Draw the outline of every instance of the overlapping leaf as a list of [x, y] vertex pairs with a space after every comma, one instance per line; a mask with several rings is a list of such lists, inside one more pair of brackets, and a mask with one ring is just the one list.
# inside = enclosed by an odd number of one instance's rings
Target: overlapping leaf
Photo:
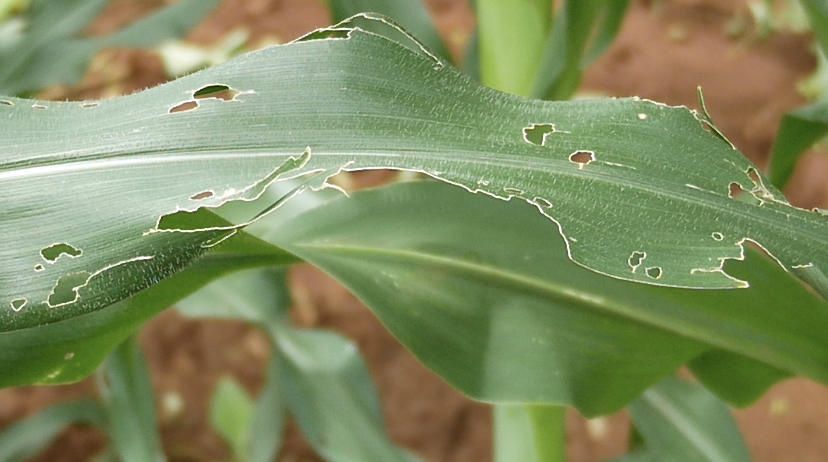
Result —
[[[246, 320], [257, 324], [268, 332], [273, 343], [274, 365], [269, 381], [279, 385], [271, 393], [278, 392], [312, 446], [324, 459], [332, 462], [367, 461], [417, 462], [418, 458], [391, 443], [386, 432], [378, 399], [367, 369], [356, 345], [337, 333], [313, 329], [296, 329], [287, 323], [288, 294], [284, 281], [284, 274], [266, 270], [251, 270], [235, 274], [214, 282], [178, 303], [179, 307], [187, 315], [206, 316]], [[268, 429], [253, 429], [264, 433]]]
[[[3, 268], [0, 272], [0, 341], [3, 361], [53, 366], [73, 337], [121, 338], [130, 328], [107, 329], [104, 319], [136, 301], [130, 300], [98, 317], [93, 314], [183, 269], [232, 231], [232, 225], [183, 226], [192, 216], [183, 211], [254, 199], [272, 183], [299, 177], [305, 182], [286, 196], [321, 185], [324, 179], [342, 169], [394, 168], [421, 171], [444, 181], [511, 201], [500, 210], [511, 210], [528, 201], [540, 212], [542, 238], [526, 252], [553, 250], [595, 271], [625, 279], [663, 285], [699, 287], [736, 287], [748, 285], [721, 270], [724, 259], [741, 257], [744, 239], [758, 241], [788, 267], [809, 264], [826, 266], [826, 217], [789, 206], [728, 143], [704, 128], [698, 113], [636, 99], [550, 103], [523, 99], [481, 88], [412, 42], [404, 46], [378, 35], [385, 27], [400, 41], [406, 36], [381, 20], [363, 17], [358, 20], [375, 26], [370, 33], [345, 24], [314, 34], [309, 40], [266, 49], [144, 92], [91, 104], [38, 102], [12, 98], [0, 100], [0, 201]], [[410, 233], [389, 221], [376, 224], [389, 238]], [[448, 221], [463, 226], [461, 210], [444, 210], [439, 203], [422, 206], [444, 211]], [[7, 383], [39, 377], [23, 370], [1, 378]], [[815, 376], [806, 354], [790, 364]], [[31, 349], [50, 330], [49, 348]], [[133, 325], [147, 313], [125, 314]], [[59, 368], [67, 373], [83, 369], [69, 364]], [[740, 196], [730, 197], [733, 188], [744, 190]], [[542, 264], [531, 271], [553, 271]], [[618, 282], [599, 277], [609, 287]]]
[[16, 94], [38, 90], [50, 85], [74, 82], [80, 78], [93, 54], [106, 47], [123, 46], [139, 47], [157, 44], [166, 39], [180, 37], [217, 4], [217, 0], [182, 0], [149, 15], [108, 36], [96, 37], [76, 37], [77, 33], [85, 27], [109, 0], [36, 0], [31, 5], [27, 30], [4, 47], [0, 47], [0, 94]]
[[[500, 403], [549, 403], [574, 406], [587, 415], [609, 413], [623, 406], [650, 385], [701, 353], [727, 352], [732, 363], [745, 360], [778, 379], [780, 370], [807, 375], [828, 384], [828, 306], [770, 262], [751, 250], [745, 262], [728, 263], [728, 270], [754, 283], [745, 290], [699, 291], [646, 285], [606, 278], [567, 260], [563, 242], [548, 241], [547, 221], [526, 204], [512, 204], [477, 196], [433, 182], [404, 184], [355, 193], [294, 216], [291, 204], [270, 217], [249, 227], [248, 231], [291, 252], [333, 275], [365, 302], [400, 341], [441, 377], [473, 398]], [[700, 363], [695, 368], [725, 396], [745, 404], [739, 382], [723, 383], [713, 365]], [[765, 387], [773, 381], [762, 381], [754, 387]]]
[[735, 422], [726, 405], [701, 386], [671, 376], [653, 386], [629, 406], [630, 413], [636, 427], [643, 439], [643, 447], [612, 462], [652, 462], [666, 460], [678, 462], [750, 462], [750, 457]]

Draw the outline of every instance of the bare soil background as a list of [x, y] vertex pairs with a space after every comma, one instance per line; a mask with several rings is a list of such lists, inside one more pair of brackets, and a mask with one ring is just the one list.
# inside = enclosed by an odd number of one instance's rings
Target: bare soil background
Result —
[[[797, 81], [812, 72], [816, 61], [809, 49], [810, 37], [782, 32], [760, 41], [748, 35], [732, 38], [725, 33], [726, 25], [737, 16], [748, 14], [743, 0], [634, 0], [617, 41], [586, 73], [581, 91], [612, 96], [637, 95], [671, 104], [696, 107], [696, 85], [703, 86], [708, 109], [719, 127], [753, 161], [764, 167], [782, 113], [806, 102], [795, 90]], [[374, 316], [358, 300], [330, 278], [305, 264], [291, 271], [294, 319], [299, 325], [335, 329], [357, 342], [377, 384], [391, 438], [434, 462], [491, 461], [489, 407], [468, 400], [430, 373], [383, 328]], [[261, 386], [269, 347], [263, 335], [240, 322], [186, 320], [170, 309], [149, 322], [139, 335], [149, 362], [158, 404], [159, 422], [166, 452], [172, 462], [227, 460], [228, 454], [220, 439], [208, 428], [206, 412], [209, 395], [220, 376], [233, 375], [253, 393]], [[734, 412], [756, 462], [788, 461], [819, 462], [828, 460], [828, 388], [805, 379], [791, 379], [774, 386], [757, 404]], [[234, 27], [247, 27], [253, 43], [276, 40], [286, 41], [329, 22], [321, 3], [309, 0], [227, 0], [190, 34], [189, 40], [212, 44]], [[52, 99], [106, 97], [154, 85], [166, 80], [160, 61], [155, 56], [133, 50], [120, 50], [100, 55], [79, 86], [50, 88], [41, 95]], [[569, 460], [579, 462], [599, 460], [625, 452], [628, 420], [624, 412], [589, 422], [570, 411], [568, 428]], [[88, 380], [75, 385], [56, 387], [23, 387], [0, 390], [0, 428], [53, 402], [94, 394], [94, 385]], [[828, 207], [828, 156], [813, 151], [804, 157], [786, 193], [795, 205]], [[475, 21], [464, 0], [428, 0], [428, 7], [451, 51], [458, 57]], [[103, 447], [106, 438], [93, 428], [78, 426], [63, 433], [36, 461], [72, 462], [85, 460]], [[157, 0], [116, 0], [87, 31], [91, 34], [106, 33], [165, 2]], [[318, 461], [292, 424], [278, 460], [288, 462]], [[174, 413], [162, 404], [173, 396], [181, 399], [184, 407]], [[373, 183], [383, 176], [375, 174], [360, 180]]]

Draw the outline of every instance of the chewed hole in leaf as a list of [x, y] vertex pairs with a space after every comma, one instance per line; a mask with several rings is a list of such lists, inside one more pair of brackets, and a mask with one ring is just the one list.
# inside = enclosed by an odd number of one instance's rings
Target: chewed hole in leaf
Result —
[[47, 301], [50, 307], [56, 307], [74, 302], [78, 297], [78, 289], [86, 284], [91, 274], [85, 271], [73, 273], [65, 275], [58, 279]]
[[191, 196], [190, 197], [191, 200], [201, 200], [209, 198], [213, 196], [214, 195], [213, 191], [208, 190], [197, 193]]
[[62, 255], [66, 255], [72, 258], [82, 256], [82, 250], [79, 249], [67, 243], [56, 243], [44, 248], [40, 251], [42, 257], [49, 263], [53, 263], [59, 259]]
[[547, 123], [548, 124], [531, 124], [530, 126], [522, 128], [523, 138], [526, 142], [539, 146], [543, 146], [547, 135], [556, 132], [555, 125]]
[[579, 150], [572, 153], [569, 157], [570, 162], [577, 164], [579, 168], [582, 168], [590, 163], [595, 160], [595, 156], [594, 152], [590, 151], [583, 150]]
[[201, 99], [214, 98], [226, 101], [233, 100], [239, 93], [238, 91], [226, 85], [218, 84], [205, 86], [203, 87], [193, 93], [193, 97], [197, 99]]
[[170, 108], [168, 112], [171, 113], [175, 113], [184, 112], [196, 109], [198, 107], [198, 103], [195, 101], [186, 101]]
[[647, 276], [653, 279], [659, 279], [662, 275], [662, 269], [663, 268], [655, 266], [657, 267], [650, 267], [646, 268], [646, 272]]
[[631, 268], [633, 273], [640, 266], [646, 256], [646, 252], [637, 251], [633, 251], [628, 259], [628, 264]]
[[548, 200], [542, 197], [535, 197], [533, 200], [535, 204], [541, 207], [546, 208], [552, 208], [553, 204]]
[[747, 170], [746, 174], [751, 180], [757, 186], [761, 184], [761, 180], [759, 175], [755, 168], [751, 167]]
[[722, 241], [724, 238], [723, 234], [719, 232], [713, 232], [711, 235], [712, 238], [717, 241]]
[[98, 106], [100, 104], [97, 102], [91, 101], [93, 102], [84, 102], [79, 105], [83, 108], [93, 108]]
[[34, 271], [39, 272], [44, 270], [44, 266], [41, 264], [36, 264], [34, 267]]
[[639, 120], [646, 120], [648, 116], [644, 113], [639, 113], [637, 116]]
[[0, 100], [0, 105], [11, 106], [12, 106], [15, 104], [11, 101], [7, 100]]
[[27, 299], [23, 298], [18, 298], [11, 301], [11, 306], [14, 311], [19, 311], [26, 305], [27, 301]]
[[31, 107], [34, 109], [40, 110], [44, 110], [47, 109], [47, 106], [40, 104], [33, 104]]
[[351, 28], [327, 28], [323, 29], [319, 29], [307, 34], [299, 39], [299, 41], [305, 41], [325, 39], [346, 39], [350, 38]]
[[735, 182], [731, 182], [729, 185], [728, 196], [735, 199], [742, 195], [746, 193], [746, 192], [739, 183]]

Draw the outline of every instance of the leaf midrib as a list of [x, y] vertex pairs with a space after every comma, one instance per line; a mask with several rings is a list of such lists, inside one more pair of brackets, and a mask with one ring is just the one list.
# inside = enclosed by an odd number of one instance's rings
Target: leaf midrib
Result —
[[[697, 341], [709, 347], [716, 347], [786, 369], [790, 369], [793, 363], [799, 365], [801, 369], [810, 371], [817, 376], [824, 376], [808, 362], [800, 359], [809, 355], [772, 341], [765, 344], [758, 342], [744, 343], [738, 341], [747, 338], [755, 338], [757, 333], [752, 331], [749, 335], [723, 335], [709, 336], [687, 324], [670, 322], [670, 317], [660, 318], [641, 314], [653, 314], [648, 311], [636, 310], [634, 306], [619, 302], [615, 297], [594, 296], [587, 292], [515, 272], [473, 262], [459, 258], [451, 258], [420, 251], [405, 250], [340, 244], [327, 244], [300, 243], [284, 247], [309, 262], [324, 268], [324, 262], [317, 262], [300, 251], [295, 251], [291, 248], [311, 249], [328, 253], [354, 253], [414, 260], [452, 268], [501, 281], [506, 281], [519, 287], [536, 291], [567, 303], [575, 302], [595, 311], [633, 321], [643, 325], [679, 335], [688, 339]], [[772, 352], [778, 350], [791, 351], [789, 355], [780, 357]], [[717, 324], [722, 325], [722, 320], [716, 320]], [[772, 345], [770, 352], [766, 345]], [[738, 330], [744, 332], [742, 328], [736, 326]], [[763, 351], [766, 355], [757, 354]]]

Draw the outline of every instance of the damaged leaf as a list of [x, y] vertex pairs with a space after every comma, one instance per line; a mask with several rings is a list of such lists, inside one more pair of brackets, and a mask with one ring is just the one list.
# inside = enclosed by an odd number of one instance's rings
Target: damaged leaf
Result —
[[[603, 415], [617, 410], [660, 379], [698, 355], [728, 355], [732, 363], [751, 362], [756, 372], [781, 378], [780, 370], [808, 376], [828, 384], [828, 306], [773, 263], [749, 248], [745, 262], [727, 262], [728, 271], [755, 283], [744, 290], [694, 291], [609, 279], [568, 261], [563, 241], [548, 241], [548, 221], [530, 205], [495, 201], [435, 182], [419, 182], [355, 192], [350, 198], [338, 197], [306, 212], [293, 213], [302, 201], [295, 201], [248, 228], [247, 232], [287, 250], [332, 275], [359, 297], [397, 338], [427, 366], [464, 393], [476, 399], [496, 403], [544, 403], [575, 406], [586, 415]], [[717, 365], [709, 361], [693, 364], [703, 381], [716, 382], [716, 391], [745, 405], [740, 381], [725, 383], [718, 378]], [[774, 380], [761, 382], [765, 388]]]
[[[1, 98], [0, 119], [4, 136], [0, 138], [0, 235], [5, 238], [0, 251], [0, 331], [6, 332], [65, 320], [107, 307], [181, 270], [228, 236], [228, 230], [210, 227], [155, 233], [162, 217], [243, 200], [239, 194], [284, 167], [270, 185], [301, 177], [305, 189], [325, 188], [327, 178], [341, 171], [385, 168], [416, 171], [465, 189], [504, 200], [534, 204], [547, 223], [544, 248], [565, 243], [565, 254], [582, 266], [614, 278], [667, 286], [710, 288], [747, 287], [749, 282], [723, 270], [725, 260], [742, 258], [744, 242], [757, 242], [787, 268], [803, 265], [825, 268], [828, 257], [826, 216], [794, 208], [758, 174], [752, 164], [703, 125], [699, 113], [635, 98], [564, 102], [533, 101], [482, 88], [412, 40], [401, 46], [406, 36], [392, 24], [368, 14], [355, 19], [371, 26], [371, 32], [346, 22], [329, 29], [341, 35], [313, 34], [300, 41], [243, 55], [228, 62], [145, 91], [92, 104]], [[82, 257], [62, 258], [38, 271], [42, 248], [61, 241], [83, 250]], [[64, 275], [89, 274], [83, 283], [69, 288], [70, 303], [49, 304], [50, 294]], [[526, 141], [525, 128], [554, 124], [557, 132], [546, 135], [540, 145]], [[234, 91], [233, 99], [197, 98], [199, 90], [217, 85]], [[728, 186], [734, 182], [757, 200], [749, 203], [730, 199]], [[170, 114], [169, 108], [191, 99], [199, 105], [188, 111]], [[573, 162], [569, 157], [576, 152], [593, 152], [590, 163]], [[646, 255], [635, 270], [628, 264], [634, 251]], [[272, 210], [266, 206], [254, 220]]]

